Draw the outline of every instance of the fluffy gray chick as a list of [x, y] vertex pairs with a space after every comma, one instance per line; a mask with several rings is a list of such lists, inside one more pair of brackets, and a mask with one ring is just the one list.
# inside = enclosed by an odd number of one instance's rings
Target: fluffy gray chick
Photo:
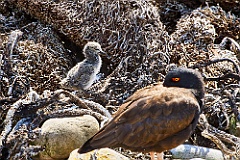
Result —
[[60, 83], [60, 85], [64, 88], [68, 89], [81, 90], [87, 90], [93, 83], [96, 79], [96, 75], [99, 73], [102, 63], [102, 61], [100, 55], [105, 54], [106, 54], [102, 49], [100, 44], [96, 42], [89, 42], [84, 46], [83, 51], [83, 53], [85, 57], [86, 58], [82, 61], [78, 63], [72, 68], [69, 71], [66, 78], [63, 79]]

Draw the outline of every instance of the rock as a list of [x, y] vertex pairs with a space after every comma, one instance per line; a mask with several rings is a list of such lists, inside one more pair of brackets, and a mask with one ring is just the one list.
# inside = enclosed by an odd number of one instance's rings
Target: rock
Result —
[[96, 150], [83, 154], [76, 153], [78, 149], [77, 149], [71, 152], [70, 157], [69, 156], [68, 160], [90, 160], [92, 156], [95, 156], [96, 158], [96, 160], [114, 160], [112, 159], [117, 160], [129, 160], [131, 159], [127, 157], [109, 148], [101, 148], [103, 149]]
[[49, 159], [61, 159], [68, 158], [71, 151], [81, 146], [91, 137], [99, 130], [99, 124], [97, 120], [93, 117], [88, 115], [83, 115], [85, 116], [70, 118], [56, 118], [45, 121], [41, 128], [42, 132], [40, 137], [37, 141], [37, 145], [38, 144], [45, 146], [45, 151], [40, 153], [39, 158], [44, 160]]
[[224, 160], [224, 156], [222, 152], [221, 151], [216, 149], [199, 146], [192, 145], [186, 144], [182, 144], [170, 150], [170, 151], [172, 154], [172, 158], [175, 159], [182, 159], [199, 160], [205, 160], [203, 159], [210, 160]]

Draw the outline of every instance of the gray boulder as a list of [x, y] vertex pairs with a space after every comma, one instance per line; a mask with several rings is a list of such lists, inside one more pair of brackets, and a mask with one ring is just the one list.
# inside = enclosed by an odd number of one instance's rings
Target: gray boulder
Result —
[[45, 121], [41, 128], [42, 129], [40, 138], [35, 142], [40, 145], [45, 147], [45, 151], [41, 152], [39, 155], [38, 159], [61, 159], [68, 158], [70, 153], [75, 149], [80, 147], [81, 146], [99, 130], [99, 124], [97, 120], [93, 117], [88, 115], [85, 115], [80, 117], [62, 118], [55, 118]]

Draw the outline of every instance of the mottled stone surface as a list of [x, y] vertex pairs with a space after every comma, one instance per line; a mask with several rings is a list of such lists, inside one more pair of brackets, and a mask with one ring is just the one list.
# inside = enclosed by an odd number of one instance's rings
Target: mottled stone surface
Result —
[[43, 159], [50, 159], [52, 158], [57, 159], [68, 158], [68, 157], [72, 150], [78, 148], [99, 130], [99, 126], [98, 122], [94, 117], [87, 115], [84, 116], [71, 118], [56, 118], [47, 120], [42, 126], [42, 131], [40, 139], [38, 141], [41, 145], [45, 146], [45, 151], [40, 153], [40, 158]]
[[103, 149], [96, 150], [83, 154], [78, 154], [77, 151], [78, 149], [75, 150], [71, 152], [70, 157], [69, 156], [68, 160], [90, 160], [92, 155], [93, 156], [97, 157], [96, 158], [96, 160], [131, 160], [127, 157], [126, 157], [123, 155], [111, 149], [107, 148], [101, 148]]

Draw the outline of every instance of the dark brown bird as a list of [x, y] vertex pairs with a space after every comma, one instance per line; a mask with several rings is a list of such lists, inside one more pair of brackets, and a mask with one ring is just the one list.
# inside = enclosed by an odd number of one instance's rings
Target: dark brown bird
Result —
[[187, 139], [188, 139], [195, 129], [203, 103], [202, 103], [204, 95], [204, 84], [203, 79], [200, 73], [192, 69], [182, 68], [178, 67], [168, 72], [163, 83], [146, 87], [137, 91], [127, 99], [125, 103], [121, 105], [119, 109], [111, 121], [98, 132], [81, 147], [78, 151], [80, 153], [88, 152], [95, 149], [107, 147], [122, 147], [133, 151], [146, 152], [162, 152], [173, 148], [183, 143]]

